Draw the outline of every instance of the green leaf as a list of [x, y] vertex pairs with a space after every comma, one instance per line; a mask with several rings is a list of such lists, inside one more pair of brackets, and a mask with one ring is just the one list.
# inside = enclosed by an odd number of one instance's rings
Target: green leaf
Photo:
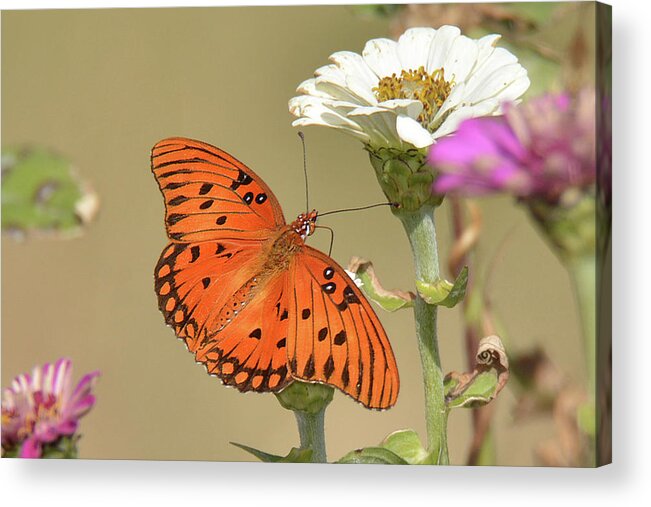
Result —
[[465, 296], [468, 279], [468, 267], [464, 266], [454, 282], [452, 283], [444, 279], [440, 279], [431, 284], [416, 279], [416, 285], [418, 292], [425, 301], [429, 304], [448, 307], [449, 309], [457, 305]]
[[408, 462], [390, 450], [382, 447], [370, 447], [351, 451], [335, 463], [342, 464], [383, 464], [404, 465], [408, 464]]
[[68, 160], [44, 149], [35, 147], [26, 149], [7, 149], [2, 151], [2, 230], [20, 236], [49, 233], [59, 236], [70, 236], [78, 234], [93, 218], [98, 206], [97, 196], [87, 184], [79, 180]]
[[444, 379], [444, 389], [445, 401], [448, 409], [457, 408], [473, 408], [485, 405], [494, 399], [504, 387], [509, 377], [509, 362], [501, 340], [495, 334], [481, 339], [476, 355], [476, 362], [474, 370], [469, 373], [460, 373], [454, 372], [448, 373]]
[[310, 463], [313, 453], [312, 449], [306, 449], [292, 448], [287, 456], [282, 456], [270, 454], [260, 450], [239, 443], [231, 442], [231, 444], [251, 454], [263, 462], [282, 463]]
[[391, 312], [404, 308], [412, 307], [415, 296], [411, 293], [398, 290], [387, 290], [381, 285], [371, 262], [358, 257], [353, 257], [349, 263], [348, 268], [349, 274], [353, 274], [354, 280], [360, 287], [367, 297], [379, 305], [385, 310]]
[[414, 430], [408, 429], [396, 431], [387, 436], [381, 444], [382, 447], [391, 451], [411, 465], [420, 464], [434, 464], [432, 457], [422, 445], [418, 435]]
[[[484, 405], [488, 403], [494, 398], [497, 387], [497, 373], [493, 371], [489, 371], [481, 373], [474, 377], [467, 387], [460, 392], [452, 395], [446, 396], [447, 406], [450, 408], [472, 408]], [[454, 393], [454, 388], [446, 392], [448, 393]], [[449, 380], [446, 384], [446, 388], [450, 387]], [[458, 387], [458, 383], [453, 386]]]

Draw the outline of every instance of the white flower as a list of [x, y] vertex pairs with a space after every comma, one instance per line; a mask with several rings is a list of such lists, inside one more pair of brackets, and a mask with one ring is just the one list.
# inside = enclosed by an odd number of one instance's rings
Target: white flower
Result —
[[493, 34], [474, 40], [462, 35], [456, 26], [443, 26], [437, 30], [432, 28], [413, 28], [406, 31], [397, 42], [389, 39], [374, 39], [367, 42], [361, 55], [349, 51], [336, 52], [329, 57], [332, 64], [316, 69], [314, 78], [302, 82], [296, 90], [303, 94], [290, 100], [289, 109], [298, 119], [293, 122], [293, 126], [320, 125], [341, 129], [373, 147], [424, 148], [434, 143], [437, 138], [454, 132], [461, 121], [467, 118], [500, 114], [502, 101], [514, 102], [526, 91], [530, 83], [525, 70], [514, 55], [505, 49], [494, 47], [501, 36]]
[[350, 271], [347, 269], [345, 269], [346, 274], [350, 277], [351, 280], [355, 283], [358, 288], [362, 288], [364, 284], [360, 277], [354, 272]]

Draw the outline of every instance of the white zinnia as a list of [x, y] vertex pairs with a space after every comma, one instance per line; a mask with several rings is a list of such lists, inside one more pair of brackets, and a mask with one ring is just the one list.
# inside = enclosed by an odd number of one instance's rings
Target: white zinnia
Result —
[[438, 30], [431, 28], [413, 28], [406, 31], [397, 42], [389, 39], [374, 39], [367, 42], [361, 55], [349, 51], [336, 52], [329, 57], [332, 64], [316, 69], [315, 77], [300, 84], [297, 91], [304, 94], [290, 99], [289, 109], [298, 119], [293, 122], [294, 126], [323, 125], [343, 130], [373, 147], [424, 148], [432, 144], [437, 138], [454, 132], [462, 120], [473, 117], [501, 114], [501, 102], [517, 100], [527, 89], [530, 83], [525, 70], [507, 49], [494, 47], [501, 36], [494, 34], [474, 40], [462, 35], [456, 26], [442, 26]]

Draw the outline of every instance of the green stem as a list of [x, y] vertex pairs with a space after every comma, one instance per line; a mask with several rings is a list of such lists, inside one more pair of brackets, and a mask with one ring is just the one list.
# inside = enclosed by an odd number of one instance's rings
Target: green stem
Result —
[[590, 401], [594, 403], [596, 384], [596, 257], [592, 255], [587, 255], [567, 263], [574, 284], [582, 325], [587, 377], [587, 385], [590, 395]]
[[[424, 380], [426, 422], [428, 450], [437, 456], [437, 464], [449, 464], [447, 444], [447, 417], [448, 413], [444, 398], [443, 375], [438, 347], [437, 326], [437, 306], [428, 304], [418, 295], [414, 307], [416, 330]], [[406, 231], [412, 250], [417, 279], [427, 283], [433, 283], [439, 279], [439, 267], [434, 216], [434, 207], [424, 206], [415, 211], [400, 211], [396, 212]]]
[[296, 410], [294, 413], [296, 417], [300, 438], [300, 445], [301, 449], [312, 449], [313, 453], [312, 458], [313, 463], [327, 463], [325, 440], [324, 420], [325, 418], [325, 407], [316, 413], [312, 413]]

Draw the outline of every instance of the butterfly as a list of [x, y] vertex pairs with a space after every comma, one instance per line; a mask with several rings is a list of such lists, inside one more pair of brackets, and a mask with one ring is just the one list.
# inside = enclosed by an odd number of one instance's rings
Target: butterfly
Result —
[[170, 242], [164, 249], [155, 268], [155, 289], [164, 318], [208, 372], [241, 391], [278, 392], [295, 380], [326, 384], [336, 387], [368, 408], [384, 409], [395, 405], [399, 389], [399, 377], [395, 358], [385, 331], [379, 319], [355, 283], [332, 258], [304, 242], [314, 232], [318, 215], [315, 210], [301, 214], [290, 224], [286, 223], [280, 205], [271, 190], [257, 174], [229, 154], [204, 142], [183, 138], [169, 138], [156, 143], [151, 152], [151, 167], [165, 200], [165, 225]]

